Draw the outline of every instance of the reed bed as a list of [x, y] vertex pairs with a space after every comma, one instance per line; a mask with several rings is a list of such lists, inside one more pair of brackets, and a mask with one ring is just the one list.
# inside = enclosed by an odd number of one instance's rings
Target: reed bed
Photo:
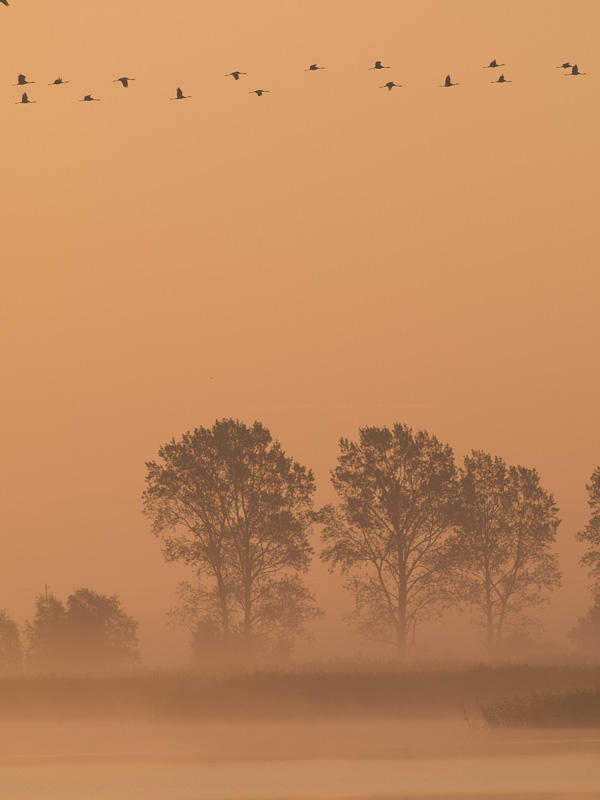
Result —
[[481, 713], [484, 723], [491, 728], [523, 728], [527, 727], [542, 728], [600, 728], [600, 687], [593, 689], [577, 689], [568, 691], [543, 693], [531, 692], [524, 696], [514, 696], [503, 697], [493, 702], [482, 705]]
[[[85, 718], [199, 722], [208, 721], [328, 719], [426, 719], [477, 718], [481, 712], [485, 722], [493, 727], [511, 718], [509, 710], [518, 718], [516, 697], [579, 697], [578, 692], [585, 691], [600, 705], [600, 667], [537, 666], [519, 665], [436, 667], [385, 667], [354, 670], [346, 665], [281, 669], [243, 670], [209, 674], [180, 671], [149, 671], [123, 675], [22, 675], [0, 677], [0, 719], [34, 719], [38, 718], [77, 719]], [[531, 720], [535, 703], [529, 700]]]

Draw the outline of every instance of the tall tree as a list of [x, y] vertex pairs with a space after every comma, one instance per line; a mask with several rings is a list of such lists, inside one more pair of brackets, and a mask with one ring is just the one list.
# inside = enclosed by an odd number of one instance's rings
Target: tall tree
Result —
[[591, 584], [593, 603], [586, 616], [578, 618], [578, 625], [570, 631], [570, 635], [582, 649], [589, 651], [600, 651], [600, 465], [594, 471], [586, 488], [588, 492], [588, 504], [590, 508], [590, 519], [584, 529], [576, 534], [576, 539], [586, 545], [586, 550], [579, 562], [587, 569]]
[[460, 474], [460, 498], [456, 546], [458, 569], [456, 584], [462, 599], [479, 611], [486, 631], [487, 650], [490, 657], [497, 653], [505, 633], [527, 622], [526, 611], [540, 607], [547, 601], [549, 593], [560, 584], [560, 572], [557, 565], [558, 556], [552, 552], [559, 521], [553, 497], [541, 487], [537, 471], [519, 466], [509, 466], [501, 459], [480, 451], [473, 451], [464, 461]]
[[576, 534], [576, 539], [588, 547], [581, 560], [582, 565], [588, 569], [588, 573], [593, 583], [593, 589], [594, 595], [600, 595], [600, 466], [594, 470], [589, 483], [586, 487], [589, 496], [588, 501], [591, 513], [589, 521], [583, 530]]
[[394, 644], [400, 657], [406, 654], [408, 640], [420, 621], [438, 612], [449, 599], [449, 556], [456, 497], [456, 473], [452, 450], [425, 431], [414, 432], [407, 425], [395, 424], [392, 429], [372, 427], [360, 429], [358, 443], [341, 438], [338, 465], [332, 472], [332, 482], [340, 500], [338, 507], [327, 506], [322, 512], [324, 525], [322, 558], [329, 563], [332, 570], [338, 566], [355, 598], [354, 618], [362, 632], [374, 638]]
[[68, 597], [66, 606], [52, 594], [39, 596], [36, 600], [36, 614], [33, 621], [27, 624], [27, 635], [29, 642], [29, 660], [34, 668], [50, 671], [96, 671], [120, 669], [133, 665], [138, 662], [137, 637], [138, 623], [124, 612], [119, 599], [115, 596], [110, 597], [87, 589], [78, 589]]
[[4, 672], [13, 672], [19, 669], [22, 664], [22, 650], [19, 629], [15, 621], [9, 616], [5, 610], [0, 609], [0, 674]]
[[250, 427], [230, 418], [216, 422], [212, 428], [198, 428], [161, 447], [158, 461], [147, 463], [146, 489], [144, 493], [144, 511], [153, 521], [153, 532], [165, 540], [164, 554], [167, 560], [180, 560], [194, 567], [201, 582], [193, 597], [184, 589], [187, 605], [181, 613], [190, 620], [190, 609], [195, 609], [195, 623], [203, 630], [217, 631], [226, 646], [240, 641], [247, 656], [262, 642], [283, 636], [291, 640], [306, 631], [305, 624], [317, 611], [312, 594], [304, 587], [300, 575], [308, 569], [312, 549], [307, 538], [313, 518], [312, 499], [315, 487], [312, 473], [286, 455], [267, 429], [257, 421]]

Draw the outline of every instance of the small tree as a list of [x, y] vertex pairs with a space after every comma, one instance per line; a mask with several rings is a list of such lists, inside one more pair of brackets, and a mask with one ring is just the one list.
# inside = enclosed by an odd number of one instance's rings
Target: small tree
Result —
[[33, 668], [51, 671], [58, 671], [65, 667], [68, 654], [68, 639], [66, 609], [63, 603], [52, 594], [46, 594], [37, 596], [35, 604], [35, 616], [32, 622], [26, 622], [26, 635], [28, 642], [28, 660]]
[[570, 630], [569, 635], [575, 642], [578, 647], [584, 652], [591, 654], [596, 654], [600, 653], [600, 594], [595, 594], [593, 603], [587, 614], [583, 617], [579, 617], [577, 626]]
[[159, 448], [159, 461], [148, 463], [147, 486], [144, 496], [144, 512], [152, 519], [154, 534], [165, 538], [165, 556], [167, 560], [180, 560], [194, 567], [200, 579], [199, 589], [187, 586], [184, 591], [187, 604], [181, 614], [190, 621], [192, 610], [196, 613], [193, 624], [197, 632], [210, 632], [211, 647], [217, 631], [223, 642], [222, 651], [240, 643], [247, 658], [255, 648], [282, 636], [290, 641], [306, 632], [305, 623], [317, 613], [313, 596], [302, 584], [300, 575], [307, 570], [312, 550], [307, 536], [313, 519], [312, 498], [315, 489], [312, 473], [286, 456], [266, 428], [256, 421], [251, 427], [231, 419], [216, 422], [212, 428], [199, 428]]
[[19, 630], [15, 621], [9, 616], [5, 610], [0, 610], [0, 673], [9, 673], [17, 671], [22, 667], [22, 651]]
[[109, 596], [85, 588], [74, 591], [67, 599], [67, 624], [69, 660], [72, 667], [87, 670], [104, 670], [119, 669], [136, 664], [139, 660], [137, 629], [140, 624], [124, 612], [121, 602], [117, 596]]
[[450, 569], [449, 552], [455, 510], [456, 490], [455, 469], [452, 450], [425, 431], [414, 433], [407, 425], [395, 424], [393, 429], [370, 427], [360, 429], [358, 443], [341, 438], [338, 465], [332, 472], [332, 482], [341, 500], [337, 508], [327, 506], [322, 513], [324, 525], [322, 558], [347, 577], [346, 586], [354, 595], [355, 609], [353, 617], [362, 633], [394, 645], [400, 658], [406, 654], [408, 639], [422, 620], [437, 613], [448, 602]]
[[527, 610], [541, 607], [547, 601], [549, 593], [560, 584], [560, 573], [557, 566], [557, 555], [551, 552], [559, 523], [553, 497], [542, 488], [536, 470], [522, 467], [508, 467], [503, 460], [480, 451], [474, 451], [466, 457], [460, 475], [460, 499], [456, 548], [457, 575], [456, 585], [460, 598], [480, 612], [486, 632], [488, 656], [496, 655], [507, 629], [515, 630], [528, 624]]

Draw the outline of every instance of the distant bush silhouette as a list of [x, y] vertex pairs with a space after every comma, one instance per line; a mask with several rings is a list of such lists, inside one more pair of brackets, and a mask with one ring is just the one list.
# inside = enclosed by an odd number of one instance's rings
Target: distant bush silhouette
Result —
[[100, 671], [120, 669], [133, 665], [139, 661], [137, 631], [138, 623], [124, 612], [119, 599], [115, 596], [110, 597], [88, 589], [78, 589], [68, 597], [66, 606], [53, 595], [39, 595], [36, 601], [36, 614], [33, 622], [27, 624], [26, 632], [29, 644], [28, 661], [32, 668], [47, 671]]
[[600, 592], [595, 594], [593, 605], [586, 615], [578, 618], [578, 624], [570, 630], [569, 635], [575, 642], [581, 651], [591, 654], [600, 654]]
[[19, 631], [17, 624], [4, 610], [0, 610], [0, 673], [10, 673], [18, 671], [22, 665], [22, 650]]

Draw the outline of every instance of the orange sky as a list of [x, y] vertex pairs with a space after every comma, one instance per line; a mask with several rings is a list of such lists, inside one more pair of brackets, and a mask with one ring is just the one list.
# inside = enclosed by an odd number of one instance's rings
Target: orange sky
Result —
[[[47, 584], [62, 598], [81, 585], [119, 595], [140, 623], [147, 662], [170, 663], [186, 658], [185, 635], [164, 624], [183, 570], [165, 563], [140, 511], [145, 466], [166, 439], [224, 416], [263, 421], [291, 455], [316, 470], [321, 501], [333, 499], [328, 483], [340, 436], [354, 436], [360, 425], [402, 422], [429, 430], [462, 454], [481, 448], [538, 470], [561, 510], [560, 549], [566, 582], [545, 618], [557, 642], [589, 601], [573, 535], [587, 518], [585, 483], [600, 460], [598, 344], [599, 82], [598, 0], [506, 0], [501, 5], [483, 0], [302, 0], [207, 2], [15, 0], [0, 9], [2, 135], [2, 368], [4, 374], [0, 602], [19, 622], [31, 616], [34, 596]], [[311, 654], [341, 652], [351, 639], [340, 618], [339, 582], [318, 568], [310, 578], [326, 612]], [[37, 82], [27, 89], [37, 105], [19, 106], [18, 72]], [[481, 68], [493, 58], [503, 62], [509, 85], [490, 85], [497, 73]], [[576, 61], [586, 77], [568, 78], [555, 65]], [[127, 90], [112, 81], [123, 74], [137, 79]], [[391, 78], [405, 87], [389, 92], [377, 88]], [[103, 102], [83, 105], [76, 100], [91, 92]], [[179, 85], [192, 99], [170, 103]], [[459, 87], [438, 89], [448, 71]], [[249, 73], [238, 82], [223, 76], [235, 69]], [[368, 71], [376, 58], [393, 69]], [[256, 87], [271, 90], [262, 99], [247, 93]], [[71, 83], [58, 87], [45, 85], [60, 76]], [[304, 72], [315, 60], [325, 71]]]

